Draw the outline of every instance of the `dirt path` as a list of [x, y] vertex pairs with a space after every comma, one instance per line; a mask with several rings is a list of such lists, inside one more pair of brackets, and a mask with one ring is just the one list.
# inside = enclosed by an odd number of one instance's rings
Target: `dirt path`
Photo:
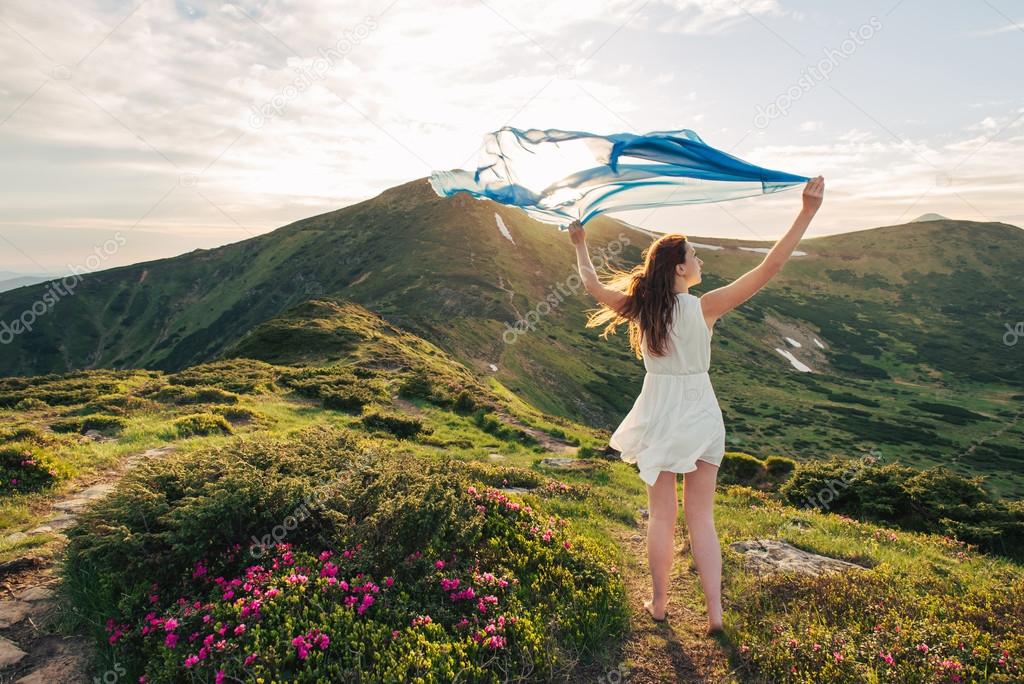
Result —
[[55, 596], [59, 580], [54, 568], [54, 562], [66, 542], [62, 531], [74, 524], [79, 513], [92, 501], [104, 497], [125, 473], [142, 459], [157, 458], [170, 452], [173, 447], [160, 447], [127, 457], [115, 467], [80, 482], [50, 507], [50, 517], [43, 525], [14, 535], [54, 535], [54, 540], [42, 548], [42, 553], [32, 553], [0, 565], [0, 684], [59, 684], [88, 681], [86, 672], [92, 647], [88, 640], [79, 636], [66, 636], [55, 633], [53, 626], [56, 609]]
[[575, 456], [580, 448], [561, 439], [539, 429], [527, 425], [517, 418], [503, 411], [496, 411], [495, 414], [502, 423], [517, 428], [530, 436], [547, 451], [563, 456]]
[[628, 567], [622, 568], [631, 614], [629, 632], [623, 647], [622, 657], [629, 667], [627, 682], [631, 684], [648, 684], [669, 682], [704, 683], [714, 684], [739, 681], [732, 674], [725, 648], [715, 640], [704, 635], [707, 624], [702, 605], [697, 608], [689, 604], [689, 597], [700, 595], [697, 575], [691, 566], [687, 542], [681, 537], [675, 549], [676, 556], [671, 581], [671, 598], [668, 618], [665, 623], [657, 623], [650, 619], [642, 604], [650, 596], [650, 579], [646, 558], [646, 522], [631, 532], [624, 533], [618, 540], [629, 556]]

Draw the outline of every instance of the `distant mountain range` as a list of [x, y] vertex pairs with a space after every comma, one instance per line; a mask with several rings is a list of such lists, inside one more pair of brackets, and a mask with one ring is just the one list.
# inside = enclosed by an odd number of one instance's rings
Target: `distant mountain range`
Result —
[[50, 280], [54, 276], [42, 275], [20, 274], [12, 272], [0, 271], [0, 293], [26, 286], [41, 283]]
[[[309, 329], [336, 324], [319, 320], [318, 308], [295, 308], [311, 299], [349, 300], [384, 317], [388, 323], [434, 343], [478, 375], [493, 378], [542, 410], [610, 428], [625, 413], [639, 389], [643, 366], [630, 354], [624, 335], [604, 341], [582, 325], [592, 304], [576, 282], [573, 252], [566, 235], [515, 210], [462, 196], [438, 199], [423, 178], [388, 190], [373, 199], [294, 223], [244, 242], [87, 275], [72, 296], [60, 298], [50, 312], [33, 318], [31, 331], [4, 337], [4, 329], [46, 296], [46, 284], [0, 294], [0, 375], [34, 374], [100, 367], [143, 367], [176, 370], [226, 354], [261, 356], [301, 364]], [[937, 218], [806, 240], [775, 282], [716, 326], [712, 374], [734, 446], [756, 453], [782, 453], [802, 458], [878, 449], [884, 456], [914, 464], [947, 463], [964, 471], [990, 474], [992, 488], [1006, 495], [1024, 496], [1024, 448], [1019, 418], [1024, 407], [1024, 343], [1010, 347], [1003, 338], [1023, 315], [1024, 231], [1008, 224], [955, 221]], [[758, 263], [770, 242], [693, 237], [706, 275], [697, 295], [723, 284]], [[587, 224], [592, 248], [622, 268], [635, 264], [652, 237], [617, 220], [602, 217]], [[313, 356], [324, 357], [321, 337]]]

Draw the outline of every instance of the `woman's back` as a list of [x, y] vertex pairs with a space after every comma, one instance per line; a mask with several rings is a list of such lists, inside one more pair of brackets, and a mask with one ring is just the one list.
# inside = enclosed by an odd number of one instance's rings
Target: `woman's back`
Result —
[[648, 373], [671, 375], [680, 375], [704, 373], [710, 369], [710, 343], [712, 332], [707, 326], [702, 313], [700, 298], [688, 293], [676, 293], [676, 306], [669, 331], [665, 356], [655, 356], [643, 346], [644, 365]]

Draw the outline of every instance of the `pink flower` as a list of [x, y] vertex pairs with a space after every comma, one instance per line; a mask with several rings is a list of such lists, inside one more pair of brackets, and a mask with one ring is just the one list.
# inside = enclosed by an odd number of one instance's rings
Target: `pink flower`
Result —
[[750, 651], [750, 649], [748, 645], [744, 644], [740, 646], [740, 653], [744, 654]]
[[225, 680], [226, 674], [223, 670], [218, 670], [215, 675], [215, 684], [223, 684], [224, 680]]
[[444, 569], [445, 565], [445, 561], [438, 559], [440, 560], [435, 561], [434, 565], [436, 569]]
[[246, 625], [243, 623], [236, 626], [233, 632], [235, 636], [239, 636], [246, 631]]
[[177, 628], [178, 624], [177, 620], [173, 618], [169, 618], [164, 625], [165, 631], [169, 632], [173, 631]]
[[844, 655], [839, 652], [834, 650], [833, 655], [836, 662], [842, 662], [844, 659]]
[[165, 645], [169, 648], [174, 648], [177, 644], [179, 638], [177, 634], [173, 633], [168, 633], [165, 640]]
[[471, 486], [466, 489], [466, 492], [472, 496], [477, 496], [478, 492], [476, 488], [472, 486]]
[[924, 643], [921, 643], [916, 646], [917, 650], [921, 652], [926, 653], [930, 650], [928, 645]]
[[879, 652], [879, 657], [883, 659], [890, 666], [894, 665], [894, 659], [890, 653]]
[[251, 665], [259, 657], [257, 653], [253, 653], [246, 657], [244, 661], [244, 665], [247, 666]]

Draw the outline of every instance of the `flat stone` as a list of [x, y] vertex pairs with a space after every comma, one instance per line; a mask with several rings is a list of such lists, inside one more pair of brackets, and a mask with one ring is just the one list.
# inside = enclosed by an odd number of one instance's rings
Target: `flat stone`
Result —
[[0, 629], [6, 629], [16, 624], [28, 616], [31, 611], [31, 605], [26, 602], [14, 600], [4, 600], [0, 602]]
[[52, 507], [56, 510], [71, 512], [76, 512], [80, 511], [88, 504], [88, 500], [83, 498], [72, 498], [55, 503]]
[[529, 493], [535, 490], [533, 488], [515, 487], [504, 487], [499, 490], [506, 493], [520, 494]]
[[549, 469], [573, 471], [593, 469], [596, 465], [594, 461], [564, 457], [549, 457], [541, 460], [540, 465]]
[[639, 512], [641, 516], [645, 520], [649, 518], [649, 512], [647, 508], [641, 508], [640, 507]]
[[504, 455], [496, 453], [488, 454], [488, 459], [495, 461], [501, 461], [507, 459]]
[[9, 667], [18, 663], [28, 654], [19, 648], [15, 643], [3, 637], [0, 637], [0, 668]]
[[48, 521], [47, 526], [51, 527], [53, 530], [57, 531], [65, 529], [75, 524], [76, 520], [74, 515], [60, 514], [53, 517], [52, 519]]
[[54, 532], [55, 530], [52, 526], [46, 525], [41, 526], [31, 530], [26, 534], [33, 536], [44, 534], [49, 534]]
[[638, 534], [634, 534], [631, 538], [631, 541], [636, 542], [642, 542], [644, 539], [644, 537]]
[[[58, 684], [93, 681], [86, 676], [88, 660], [87, 659], [88, 648], [83, 639], [64, 639], [53, 644], [44, 657], [40, 666], [25, 676], [15, 680], [15, 684]], [[123, 667], [118, 669], [116, 665], [113, 669], [98, 674], [95, 681], [108, 682], [116, 682], [125, 681]]]
[[174, 446], [164, 446], [146, 450], [140, 455], [146, 458], [159, 457], [167, 454], [174, 450]]
[[78, 497], [90, 500], [100, 498], [105, 496], [114, 489], [114, 485], [109, 483], [103, 483], [94, 485], [78, 493]]
[[36, 586], [25, 589], [17, 596], [18, 600], [26, 602], [35, 602], [49, 599], [54, 596], [54, 590], [45, 586]]
[[5, 537], [4, 541], [9, 544], [12, 544], [20, 542], [28, 538], [30, 536], [23, 532], [15, 532]]
[[758, 539], [731, 543], [730, 548], [744, 555], [744, 564], [748, 569], [758, 573], [796, 572], [815, 576], [828, 572], [838, 572], [865, 569], [858, 565], [837, 559], [805, 551], [780, 540]]

